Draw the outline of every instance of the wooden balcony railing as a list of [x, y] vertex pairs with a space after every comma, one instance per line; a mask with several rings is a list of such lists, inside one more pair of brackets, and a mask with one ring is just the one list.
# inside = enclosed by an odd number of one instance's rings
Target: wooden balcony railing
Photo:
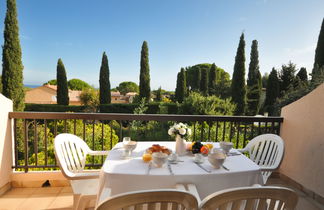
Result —
[[[221, 116], [199, 115], [167, 115], [145, 114], [141, 115], [133, 114], [112, 114], [90, 113], [60, 113], [38, 112], [10, 112], [9, 117], [13, 119], [14, 131], [14, 161], [13, 168], [27, 172], [29, 170], [52, 170], [57, 168], [54, 152], [53, 143], [55, 136], [61, 133], [72, 133], [81, 137], [94, 150], [109, 150], [125, 136], [129, 136], [138, 141], [167, 141], [174, 140], [167, 133], [170, 126], [177, 122], [187, 123], [193, 130], [192, 135], [188, 141], [233, 141], [235, 148], [244, 147], [248, 141], [254, 137], [263, 133], [269, 133], [280, 134], [280, 126], [283, 121], [282, 117], [263, 117], [241, 116]], [[92, 168], [99, 168], [105, 159], [102, 157], [87, 159], [87, 167]]]

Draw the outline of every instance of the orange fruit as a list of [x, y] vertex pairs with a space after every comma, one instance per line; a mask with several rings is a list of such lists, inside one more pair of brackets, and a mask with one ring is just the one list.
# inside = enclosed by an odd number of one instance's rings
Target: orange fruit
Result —
[[210, 151], [213, 147], [213, 144], [209, 144], [211, 143], [204, 145], [207, 146]]
[[148, 162], [152, 160], [152, 155], [148, 153], [144, 153], [146, 154], [143, 154], [142, 158], [144, 162]]
[[208, 154], [209, 153], [209, 149], [207, 145], [206, 147], [205, 145], [201, 147], [200, 152], [203, 154]]

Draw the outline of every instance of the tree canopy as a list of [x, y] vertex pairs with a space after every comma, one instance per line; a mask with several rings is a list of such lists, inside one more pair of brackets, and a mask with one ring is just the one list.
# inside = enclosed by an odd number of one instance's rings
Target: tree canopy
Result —
[[110, 104], [111, 102], [111, 97], [110, 84], [109, 75], [110, 75], [108, 62], [108, 58], [105, 52], [104, 52], [102, 57], [102, 61], [100, 69], [99, 88], [99, 98], [100, 104]]
[[79, 90], [90, 89], [92, 88], [89, 84], [82, 80], [78, 79], [72, 79], [68, 81], [68, 86], [70, 90]]
[[213, 77], [212, 68], [217, 68], [216, 69], [216, 87], [214, 90], [213, 94], [214, 94], [219, 97], [224, 98], [225, 98], [229, 97], [230, 85], [230, 76], [226, 71], [221, 68], [216, 66], [216, 65], [213, 67], [213, 64], [205, 63], [201, 64], [199, 64], [192, 66], [186, 67], [186, 71], [187, 87], [190, 91], [196, 91], [200, 92], [201, 90], [200, 83], [201, 85], [201, 71], [206, 70], [208, 71], [208, 75], [212, 75], [212, 76], [211, 80], [209, 77], [209, 85], [208, 89], [210, 89], [210, 82]]
[[259, 70], [259, 61], [258, 44], [257, 40], [253, 40], [251, 48], [250, 59], [249, 69], [247, 83], [247, 101], [248, 105], [247, 114], [251, 115], [255, 115], [259, 113], [260, 105], [260, 100], [262, 89], [262, 85], [261, 74]]
[[51, 79], [53, 80], [50, 80], [47, 82], [42, 85], [57, 85], [57, 80], [55, 79]]
[[57, 104], [64, 105], [68, 105], [69, 103], [68, 87], [67, 82], [66, 71], [63, 63], [61, 59], [58, 59], [57, 68]]
[[246, 110], [246, 96], [245, 75], [245, 46], [244, 33], [242, 33], [237, 50], [236, 56], [235, 57], [235, 61], [233, 74], [231, 86], [231, 93], [233, 102], [236, 104], [236, 109], [235, 114], [238, 115], [244, 115]]
[[282, 66], [279, 77], [280, 81], [280, 92], [281, 96], [287, 91], [291, 88], [293, 87], [295, 80], [296, 65], [291, 62], [289, 62], [288, 65], [282, 65]]
[[180, 103], [182, 103], [185, 98], [187, 94], [186, 76], [186, 73], [184, 68], [181, 68], [181, 70], [178, 74], [177, 77], [177, 81], [175, 93], [175, 99]]
[[22, 54], [19, 37], [19, 28], [18, 24], [17, 15], [16, 0], [7, 0], [7, 8], [5, 20], [4, 25], [4, 43], [2, 47], [3, 52], [2, 53], [2, 91], [3, 95], [9, 98], [13, 101], [13, 109], [16, 111], [23, 111], [25, 107], [24, 100], [25, 95], [23, 87], [23, 73]]
[[320, 69], [324, 64], [324, 18], [323, 18], [321, 27], [318, 39], [317, 46], [315, 51], [315, 55], [314, 68], [316, 64], [317, 64]]
[[139, 91], [139, 95], [140, 99], [145, 98], [146, 102], [149, 102], [150, 98], [151, 91], [150, 84], [150, 77], [149, 58], [148, 45], [146, 41], [144, 41], [142, 45], [141, 53], [140, 68]]
[[266, 94], [265, 105], [265, 110], [271, 115], [273, 114], [274, 110], [274, 105], [276, 101], [276, 100], [279, 96], [280, 87], [277, 69], [273, 68], [269, 76], [267, 84]]
[[139, 91], [139, 87], [135, 82], [129, 81], [124, 81], [126, 82], [121, 82], [116, 88], [120, 93], [124, 95], [129, 92], [134, 92], [138, 93]]

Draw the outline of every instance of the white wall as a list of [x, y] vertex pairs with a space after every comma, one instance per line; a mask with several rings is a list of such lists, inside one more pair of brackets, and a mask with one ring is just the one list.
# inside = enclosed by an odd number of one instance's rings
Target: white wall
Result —
[[285, 155], [279, 170], [282, 173], [300, 184], [306, 188], [324, 197], [324, 83], [310, 93], [297, 101], [283, 108], [281, 112], [281, 115], [284, 119], [281, 129], [281, 136], [285, 142]]
[[0, 95], [0, 188], [1, 188], [10, 182], [10, 179], [12, 172], [12, 130], [11, 121], [8, 116], [9, 115], [7, 114], [13, 110], [13, 105], [12, 101], [8, 99], [1, 94]]

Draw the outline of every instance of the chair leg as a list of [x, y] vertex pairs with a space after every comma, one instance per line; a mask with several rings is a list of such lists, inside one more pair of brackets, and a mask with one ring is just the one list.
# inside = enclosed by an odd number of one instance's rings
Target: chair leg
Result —
[[73, 210], [77, 210], [77, 208], [79, 204], [81, 196], [80, 194], [73, 194]]
[[84, 210], [87, 206], [87, 204], [89, 204], [91, 200], [96, 200], [97, 196], [95, 195], [81, 195], [77, 206], [76, 205], [76, 210]]

